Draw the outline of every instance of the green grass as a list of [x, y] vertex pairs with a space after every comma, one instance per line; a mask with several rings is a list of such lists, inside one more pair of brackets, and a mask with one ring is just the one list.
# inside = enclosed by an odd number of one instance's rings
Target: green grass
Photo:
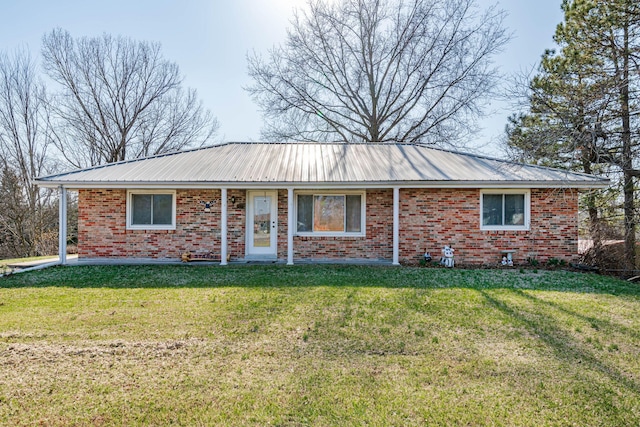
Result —
[[248, 267], [148, 266], [140, 267], [59, 267], [0, 278], [0, 425], [267, 425], [300, 426], [404, 425], [605, 426], [640, 425], [640, 286], [606, 277], [560, 271], [431, 269], [352, 266], [254, 266]]

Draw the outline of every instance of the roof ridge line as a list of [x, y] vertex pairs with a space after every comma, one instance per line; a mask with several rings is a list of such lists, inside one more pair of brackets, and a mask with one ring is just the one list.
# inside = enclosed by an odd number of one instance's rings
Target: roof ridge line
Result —
[[245, 145], [362, 145], [370, 145], [401, 145], [426, 146], [422, 144], [410, 142], [359, 142], [331, 141], [327, 141], [323, 142], [319, 141], [228, 141], [220, 145], [232, 144]]

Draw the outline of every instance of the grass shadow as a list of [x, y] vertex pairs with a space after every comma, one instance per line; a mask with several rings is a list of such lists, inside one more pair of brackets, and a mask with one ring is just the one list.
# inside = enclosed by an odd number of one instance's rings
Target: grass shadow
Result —
[[[623, 388], [636, 394], [640, 394], [640, 383], [634, 379], [626, 376], [618, 369], [602, 360], [573, 337], [564, 331], [559, 324], [546, 314], [527, 312], [520, 310], [493, 296], [488, 291], [479, 291], [490, 305], [508, 316], [518, 324], [523, 326], [532, 334], [547, 345], [552, 350], [556, 357], [570, 364], [578, 364], [586, 370], [593, 370], [603, 375]], [[536, 306], [543, 305], [536, 299], [525, 298]], [[523, 293], [516, 291], [512, 291], [512, 295], [523, 297]]]
[[325, 286], [340, 287], [369, 287], [435, 289], [457, 288], [478, 289], [530, 289], [550, 291], [620, 295], [640, 297], [640, 286], [610, 277], [587, 273], [560, 271], [537, 271], [505, 269], [458, 269], [349, 265], [296, 265], [204, 266], [182, 265], [148, 265], [122, 266], [57, 266], [48, 269], [23, 273], [0, 278], [0, 288], [40, 287], [93, 288], [157, 288], [276, 287], [280, 288]]
[[640, 330], [630, 328], [599, 318], [592, 316], [587, 316], [565, 307], [560, 304], [542, 299], [528, 293], [519, 290], [515, 290], [516, 293], [523, 298], [525, 298], [536, 304], [541, 304], [570, 316], [581, 320], [586, 323], [590, 324], [595, 330], [612, 331], [616, 331], [625, 335], [632, 337], [637, 340], [640, 340]]

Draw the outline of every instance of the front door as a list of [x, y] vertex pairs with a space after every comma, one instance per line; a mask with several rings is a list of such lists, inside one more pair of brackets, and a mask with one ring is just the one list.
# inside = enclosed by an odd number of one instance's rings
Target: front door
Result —
[[273, 259], [277, 257], [277, 191], [247, 191], [247, 230], [246, 257], [256, 259]]

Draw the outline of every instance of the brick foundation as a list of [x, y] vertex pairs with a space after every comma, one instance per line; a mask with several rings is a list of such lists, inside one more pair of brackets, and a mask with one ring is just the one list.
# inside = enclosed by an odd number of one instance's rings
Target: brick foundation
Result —
[[[501, 250], [515, 250], [514, 261], [521, 264], [531, 257], [543, 262], [552, 257], [572, 262], [577, 259], [578, 197], [576, 190], [531, 190], [531, 226], [529, 231], [480, 231], [480, 189], [401, 189], [400, 194], [400, 262], [407, 264], [418, 263], [426, 250], [438, 258], [442, 247], [447, 244], [454, 247], [457, 264], [498, 264]], [[85, 258], [159, 258], [178, 259], [185, 250], [195, 254], [214, 253], [219, 259], [220, 247], [220, 190], [176, 190], [176, 230], [126, 230], [126, 190], [110, 189], [79, 189], [79, 256]], [[366, 191], [366, 237], [294, 237], [294, 260], [311, 259], [347, 259], [392, 260], [393, 194], [392, 189], [375, 189]], [[228, 190], [228, 252], [232, 260], [245, 258], [246, 190]], [[287, 190], [278, 190], [278, 226], [277, 251], [279, 260], [287, 260]], [[200, 201], [215, 201], [210, 212], [205, 212]]]

